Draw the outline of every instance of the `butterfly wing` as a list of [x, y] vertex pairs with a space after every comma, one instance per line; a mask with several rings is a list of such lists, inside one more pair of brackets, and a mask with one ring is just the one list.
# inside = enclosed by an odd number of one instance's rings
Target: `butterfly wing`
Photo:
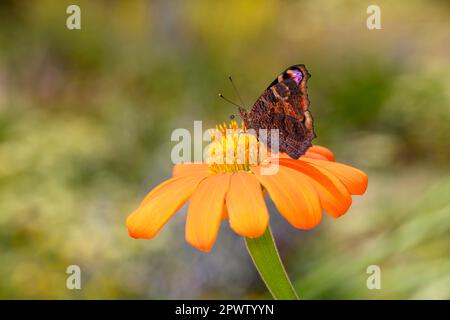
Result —
[[[286, 74], [291, 68], [299, 66], [294, 66], [289, 68], [278, 77], [265, 91], [255, 103], [250, 112], [241, 111], [246, 127], [254, 129], [258, 133], [260, 129], [279, 129], [279, 150], [286, 153], [292, 158], [297, 159], [306, 152], [315, 136], [312, 116], [309, 110], [309, 100], [307, 94], [306, 82], [309, 77], [309, 73], [304, 69], [302, 79], [298, 82], [294, 79], [289, 78]], [[270, 132], [267, 143], [271, 147], [270, 136]]]

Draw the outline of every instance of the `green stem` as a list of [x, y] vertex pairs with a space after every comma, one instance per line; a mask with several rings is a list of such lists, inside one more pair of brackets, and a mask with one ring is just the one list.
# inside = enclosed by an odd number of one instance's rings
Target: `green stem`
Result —
[[298, 296], [286, 272], [279, 255], [269, 225], [264, 234], [257, 238], [245, 238], [248, 251], [261, 277], [275, 300], [299, 300]]

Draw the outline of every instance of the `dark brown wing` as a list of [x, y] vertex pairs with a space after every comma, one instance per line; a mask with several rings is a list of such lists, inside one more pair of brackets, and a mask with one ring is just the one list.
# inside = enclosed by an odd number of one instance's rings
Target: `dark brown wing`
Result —
[[[312, 116], [308, 109], [309, 105], [306, 83], [309, 74], [305, 73], [305, 76], [299, 84], [290, 79], [279, 79], [280, 82], [272, 84], [261, 96], [255, 103], [250, 112], [241, 112], [246, 126], [253, 129], [258, 133], [259, 129], [278, 129], [280, 134], [279, 139], [279, 148], [280, 152], [285, 152], [292, 158], [297, 159], [306, 152], [315, 136]], [[270, 140], [267, 143], [270, 148]]]

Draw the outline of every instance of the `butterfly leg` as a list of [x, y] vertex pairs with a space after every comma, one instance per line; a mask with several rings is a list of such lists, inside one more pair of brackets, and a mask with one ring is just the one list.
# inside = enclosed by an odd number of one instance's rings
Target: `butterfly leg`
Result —
[[245, 126], [248, 128], [250, 127], [249, 118], [248, 119], [248, 114], [247, 110], [241, 107], [238, 108], [240, 109], [238, 109], [243, 121], [244, 121]]

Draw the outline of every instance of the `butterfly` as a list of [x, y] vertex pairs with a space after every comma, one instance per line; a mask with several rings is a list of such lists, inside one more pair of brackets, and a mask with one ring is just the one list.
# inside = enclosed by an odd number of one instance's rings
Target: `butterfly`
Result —
[[[316, 136], [314, 131], [313, 118], [309, 110], [310, 103], [308, 98], [307, 89], [307, 81], [311, 77], [304, 64], [298, 64], [288, 68], [279, 75], [267, 88], [254, 104], [250, 111], [240, 107], [239, 111], [246, 127], [253, 129], [258, 133], [260, 129], [279, 129], [279, 151], [287, 153], [291, 158], [296, 159], [303, 155], [312, 144], [311, 143]], [[267, 145], [270, 146], [270, 133], [268, 133]]]

